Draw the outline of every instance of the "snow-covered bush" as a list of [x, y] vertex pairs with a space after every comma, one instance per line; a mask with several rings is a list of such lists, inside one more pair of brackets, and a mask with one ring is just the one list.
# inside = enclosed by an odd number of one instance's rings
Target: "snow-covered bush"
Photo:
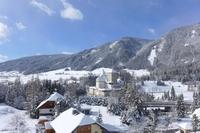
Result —
[[125, 105], [122, 103], [112, 103], [107, 106], [108, 111], [116, 115], [120, 115], [122, 112], [123, 111], [125, 110]]
[[85, 97], [80, 97], [79, 100], [80, 105], [81, 104], [85, 104], [99, 106], [107, 106], [108, 105], [108, 101], [107, 98], [101, 97], [97, 97], [83, 96]]
[[96, 122], [98, 123], [102, 123], [103, 122], [102, 117], [102, 115], [100, 111], [99, 110], [98, 115], [96, 118]]
[[137, 108], [133, 107], [131, 108], [126, 111], [122, 111], [121, 114], [121, 119], [122, 123], [124, 123], [130, 125], [134, 123], [135, 122], [139, 122], [141, 119], [141, 114], [138, 110]]

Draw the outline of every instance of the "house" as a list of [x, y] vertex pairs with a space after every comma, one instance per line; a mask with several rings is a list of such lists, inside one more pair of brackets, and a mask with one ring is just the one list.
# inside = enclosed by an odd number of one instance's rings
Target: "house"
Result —
[[36, 133], [54, 133], [54, 131], [52, 127], [50, 126], [49, 122], [53, 120], [56, 112], [55, 108], [57, 104], [63, 100], [64, 100], [64, 97], [58, 93], [56, 92], [54, 92], [49, 98], [43, 101], [38, 105], [36, 109], [38, 110], [39, 114], [39, 119], [37, 124], [36, 125]]
[[73, 108], [70, 108], [62, 113], [50, 123], [53, 128], [54, 129], [56, 133], [109, 133], [104, 127], [91, 118], [87, 115], [84, 114]]
[[[117, 82], [118, 76], [119, 78], [119, 73], [116, 71], [112, 69], [110, 70], [105, 72], [103, 69], [102, 72], [103, 70], [102, 75], [105, 75], [106, 79], [107, 77], [107, 82], [110, 84], [116, 84]], [[101, 75], [100, 74], [100, 76], [101, 76]]]
[[112, 92], [113, 93], [119, 94], [120, 90], [121, 92], [121, 87], [118, 81], [119, 81], [119, 80], [118, 76], [119, 77], [117, 72], [113, 70], [106, 72], [103, 70], [102, 74], [99, 75], [96, 80], [96, 86], [93, 86], [89, 87], [88, 91], [88, 95], [95, 96], [110, 96]]
[[64, 98], [61, 94], [60, 94], [56, 92], [54, 92], [49, 98], [43, 101], [38, 105], [36, 109], [39, 111], [39, 116], [46, 115], [54, 115], [55, 111], [56, 102], [57, 103], [65, 99]]

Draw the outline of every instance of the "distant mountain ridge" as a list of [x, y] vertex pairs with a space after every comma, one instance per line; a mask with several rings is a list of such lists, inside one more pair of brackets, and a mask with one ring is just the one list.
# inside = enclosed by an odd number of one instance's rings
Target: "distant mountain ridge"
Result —
[[[167, 68], [183, 66], [187, 66], [190, 64], [199, 64], [200, 66], [200, 24], [196, 24], [194, 25], [186, 26], [174, 29], [159, 39], [144, 47], [137, 53], [139, 54], [132, 59], [131, 59], [127, 66], [131, 68], [161, 68]], [[149, 55], [153, 56], [155, 57], [149, 57], [151, 56]]]
[[27, 57], [26, 57], [1, 63], [0, 64], [0, 71], [17, 71], [22, 72], [25, 74], [38, 73], [67, 67], [70, 67], [75, 70], [92, 70], [100, 67], [117, 68], [126, 67], [126, 65], [129, 61], [129, 59], [133, 58], [140, 49], [145, 45], [153, 41], [150, 41], [152, 40], [129, 37], [125, 37], [118, 40], [117, 40], [113, 42], [106, 43], [102, 45], [95, 48], [87, 49], [75, 54], [69, 55], [60, 54], [58, 55], [42, 55]]
[[74, 70], [93, 70], [97, 68], [104, 67], [117, 69], [121, 68], [140, 69], [168, 69], [172, 68], [175, 69], [181, 67], [187, 67], [194, 63], [196, 67], [200, 66], [200, 24], [196, 24], [177, 28], [172, 30], [165, 35], [160, 38], [161, 39], [153, 40], [143, 39], [131, 37], [125, 37], [115, 41], [106, 43], [100, 46], [82, 51], [71, 55], [66, 55], [62, 54], [58, 55], [46, 55], [27, 57], [22, 58], [5, 62], [0, 64], [0, 71], [17, 71], [22, 72], [25, 74], [37, 73], [49, 71], [63, 68], [70, 67]]

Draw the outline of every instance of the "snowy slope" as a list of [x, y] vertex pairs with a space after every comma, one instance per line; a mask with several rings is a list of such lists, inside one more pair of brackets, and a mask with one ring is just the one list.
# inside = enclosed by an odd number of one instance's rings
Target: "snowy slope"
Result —
[[136, 77], [149, 76], [150, 74], [150, 72], [146, 69], [133, 70], [127, 69], [123, 69], [125, 70], [131, 74], [131, 75]]
[[27, 122], [27, 127], [29, 131], [26, 132], [29, 133], [35, 133], [35, 128], [36, 120], [30, 119], [28, 116], [27, 112], [25, 111], [18, 110], [14, 108], [4, 104], [0, 104], [0, 133], [14, 133], [17, 131], [12, 128], [15, 126], [11, 125], [14, 123], [12, 123], [16, 117], [17, 116], [18, 116], [25, 119], [26, 124]]
[[151, 65], [155, 64], [154, 63], [154, 59], [155, 59], [157, 55], [156, 54], [156, 46], [154, 46], [151, 51], [150, 55], [149, 55], [148, 59]]
[[177, 95], [183, 94], [184, 96], [184, 100], [187, 101], [192, 101], [193, 99], [193, 93], [192, 91], [188, 91], [188, 85], [185, 85], [179, 82], [167, 81], [165, 81], [166, 86], [157, 86], [156, 81], [145, 81], [144, 84], [144, 86], [142, 86], [146, 92], [153, 94], [155, 97], [156, 98], [161, 98], [164, 92], [170, 91], [172, 87], [173, 86]]
[[113, 69], [109, 68], [98, 68], [92, 71], [93, 74], [98, 76], [99, 75], [103, 73], [103, 72], [108, 73], [110, 73], [114, 71]]
[[[16, 71], [4, 72], [0, 72], [0, 82], [14, 82], [18, 77], [24, 83], [25, 83], [33, 78], [37, 78], [37, 77], [42, 80], [46, 79], [50, 80], [54, 80], [66, 79], [70, 79], [72, 77], [79, 79], [81, 77], [86, 77], [92, 74], [98, 76], [103, 73], [103, 70], [105, 73], [109, 73], [113, 71], [115, 71], [109, 68], [99, 68], [92, 71], [87, 71], [83, 70], [81, 71], [77, 71], [71, 70], [65, 71], [65, 69], [60, 69], [52, 71], [35, 74], [25, 75]], [[149, 72], [146, 70], [128, 70], [127, 68], [127, 71], [133, 74], [137, 77], [137, 76], [140, 77], [144, 75], [149, 75]]]
[[69, 71], [65, 71], [65, 69], [60, 69], [52, 71], [41, 73], [38, 74], [38, 75], [40, 79], [44, 79], [59, 80], [60, 78], [65, 79], [71, 79], [69, 78], [74, 77], [78, 79], [81, 77], [85, 77], [89, 75], [90, 72], [88, 71], [72, 71], [74, 70]]
[[42, 80], [46, 79], [48, 80], [52, 80], [56, 81], [54, 80], [66, 79], [70, 79], [72, 77], [79, 79], [80, 77], [84, 77], [89, 75], [92, 72], [86, 71], [75, 71], [69, 70], [71, 71], [65, 71], [65, 69], [59, 69], [57, 70], [51, 71], [42, 73], [26, 75], [23, 74], [15, 71], [9, 72], [1, 72], [0, 74], [1, 74], [0, 78], [0, 82], [14, 82], [17, 78], [21, 78], [19, 79], [24, 83], [25, 83], [33, 78], [37, 78], [37, 77]]

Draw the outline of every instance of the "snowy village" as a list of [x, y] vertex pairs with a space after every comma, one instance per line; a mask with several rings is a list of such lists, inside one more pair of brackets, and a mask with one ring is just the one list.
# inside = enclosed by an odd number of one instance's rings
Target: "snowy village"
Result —
[[[125, 69], [126, 70], [118, 71], [108, 68], [100, 68], [86, 74], [86, 71], [76, 71], [65, 69], [57, 71], [52, 71], [36, 75], [22, 76], [21, 79], [17, 78], [12, 82], [13, 78], [16, 73], [12, 73], [13, 77], [1, 81], [5, 87], [9, 83], [8, 91], [5, 96], [1, 101], [5, 101], [7, 104], [0, 104], [1, 119], [3, 118], [2, 122], [6, 119], [11, 119], [10, 123], [1, 125], [0, 132], [12, 132], [12, 130], [19, 130], [20, 133], [32, 132], [37, 133], [93, 133], [122, 133], [143, 132], [147, 133], [154, 132], [178, 133], [199, 132], [199, 118], [200, 114], [199, 101], [199, 86], [190, 85], [186, 85], [179, 82], [155, 80], [147, 80], [151, 77], [150, 73], [145, 70], [134, 71]], [[17, 87], [21, 88], [19, 92], [14, 89]], [[47, 80], [43, 80], [44, 76], [50, 78]], [[1, 97], [4, 93], [1, 90]], [[4, 113], [7, 117], [2, 117]], [[61, 78], [55, 79], [56, 76]], [[72, 78], [68, 78], [70, 74]]]
[[200, 0], [0, 0], [0, 133], [200, 133], [200, 11]]

